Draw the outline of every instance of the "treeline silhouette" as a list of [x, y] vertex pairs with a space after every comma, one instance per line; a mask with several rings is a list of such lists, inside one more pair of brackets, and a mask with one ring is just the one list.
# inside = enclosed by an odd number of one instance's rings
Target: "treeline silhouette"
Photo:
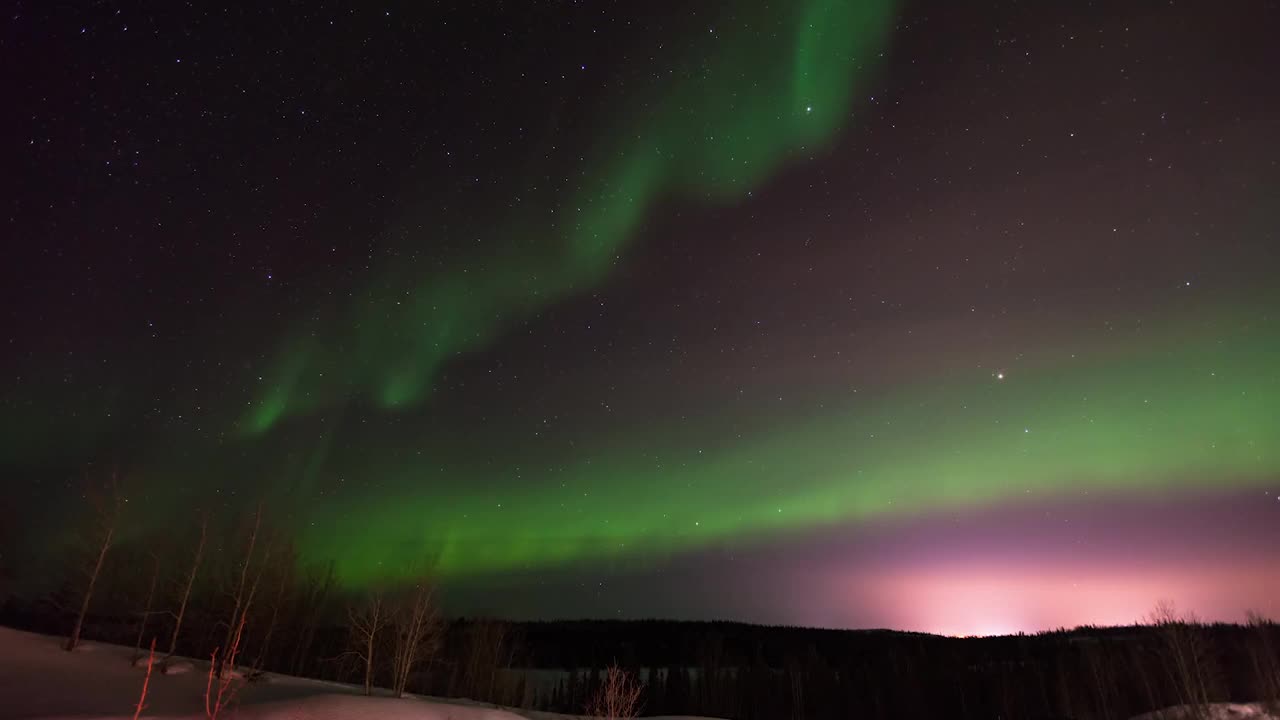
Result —
[[[580, 714], [613, 663], [629, 673], [643, 685], [641, 704], [644, 715], [696, 715], [744, 720], [882, 718], [1120, 719], [1174, 705], [1277, 700], [1276, 627], [1270, 623], [1081, 628], [1036, 634], [986, 638], [953, 638], [892, 631], [858, 631], [756, 626], [726, 622], [620, 621], [511, 622], [465, 618], [448, 621], [437, 654], [407, 683], [409, 693], [468, 698], [508, 706]], [[261, 670], [359, 684], [362, 669], [344, 659], [349, 629], [338, 621], [339, 595], [311, 628], [305, 611], [278, 633], [274, 649], [248, 646], [247, 654]], [[53, 634], [66, 632], [69, 616], [18, 598], [9, 598], [0, 617], [6, 625]], [[83, 635], [99, 641], [132, 644], [139, 619], [127, 614], [96, 613], [86, 619]], [[215, 644], [219, 622], [201, 597], [192, 627], [201, 629], [179, 643], [180, 655], [205, 657]], [[391, 687], [391, 667], [380, 667], [373, 680], [379, 687]], [[307, 610], [305, 599], [292, 609]]]
[[78, 636], [145, 649], [154, 641], [167, 662], [183, 657], [209, 660], [235, 633], [238, 656], [232, 660], [251, 682], [278, 673], [540, 710], [582, 714], [613, 667], [639, 682], [642, 715], [696, 715], [744, 720], [969, 718], [1113, 720], [1180, 704], [1198, 708], [1220, 701], [1280, 702], [1280, 637], [1273, 622], [1251, 615], [1246, 624], [1202, 624], [1162, 604], [1142, 624], [1126, 627], [1088, 627], [1009, 637], [957, 638], [883, 630], [861, 631], [756, 626], [729, 622], [629, 621], [506, 622], [487, 618], [443, 619], [434, 603], [425, 571], [404, 588], [344, 589], [337, 587], [331, 566], [303, 567], [284, 533], [273, 531], [260, 510], [237, 525], [214, 528], [201, 520], [163, 540], [120, 533], [120, 503], [107, 494], [95, 502], [79, 533], [59, 551], [66, 562], [42, 566], [50, 592], [16, 593], [11, 582], [0, 587], [0, 623], [68, 638], [70, 648]]
[[557, 681], [539, 708], [570, 712], [584, 693], [590, 693], [602, 666], [614, 660], [646, 682], [645, 711], [649, 714], [695, 714], [746, 720], [772, 718], [1003, 718], [1010, 719], [1123, 718], [1175, 705], [1198, 707], [1221, 701], [1265, 701], [1275, 707], [1278, 666], [1275, 653], [1276, 626], [1257, 617], [1247, 625], [1190, 623], [1163, 610], [1151, 617], [1151, 624], [1107, 628], [1087, 627], [1034, 634], [985, 638], [955, 638], [883, 630], [859, 631], [757, 626], [720, 622], [618, 621], [527, 623], [519, 628], [529, 642], [528, 661], [536, 666], [576, 668]]

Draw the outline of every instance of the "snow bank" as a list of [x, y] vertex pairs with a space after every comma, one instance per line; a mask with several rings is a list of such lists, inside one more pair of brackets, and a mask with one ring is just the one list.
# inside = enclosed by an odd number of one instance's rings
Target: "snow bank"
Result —
[[339, 694], [328, 694], [271, 703], [242, 706], [234, 717], [249, 720], [524, 720], [521, 716], [505, 711], [480, 707], [471, 707], [426, 701], [410, 698], [400, 699]]
[[[97, 643], [82, 643], [83, 652], [69, 653], [60, 648], [61, 639], [0, 627], [0, 718], [65, 718], [77, 720], [131, 718], [142, 684], [143, 673], [131, 664], [133, 648]], [[576, 716], [509, 710], [475, 702], [417, 698], [365, 697], [357, 686], [271, 674], [271, 682], [244, 684], [230, 718], [248, 720], [570, 720]], [[174, 657], [167, 673], [153, 672], [144, 717], [157, 718], [203, 720], [203, 698], [209, 662]], [[673, 717], [649, 720], [699, 720]]]
[[163, 674], [168, 675], [177, 675], [186, 674], [194, 671], [195, 667], [192, 661], [176, 659], [164, 664], [157, 663], [157, 670]]
[[1137, 716], [1131, 720], [1280, 720], [1278, 716], [1267, 712], [1258, 704], [1217, 703], [1209, 706], [1207, 715], [1197, 715], [1193, 709], [1187, 706], [1175, 706], [1158, 711]]

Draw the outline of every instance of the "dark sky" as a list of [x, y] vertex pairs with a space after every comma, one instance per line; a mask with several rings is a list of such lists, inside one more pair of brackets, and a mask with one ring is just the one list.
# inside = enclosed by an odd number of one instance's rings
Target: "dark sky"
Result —
[[[125, 468], [149, 532], [175, 530], [198, 505], [232, 516], [262, 498], [312, 563], [333, 559], [347, 588], [394, 578], [428, 556], [457, 609], [521, 616], [672, 616], [970, 633], [1133, 621], [1163, 597], [1221, 620], [1267, 604], [1280, 584], [1280, 342], [1277, 293], [1280, 156], [1276, 2], [980, 3], [802, 0], [777, 6], [747, 2], [263, 4], [20, 3], [4, 16], [4, 251], [0, 284], [5, 315], [0, 463], [15, 502], [49, 504], [73, 491], [86, 466]], [[50, 527], [37, 508], [27, 530]]]

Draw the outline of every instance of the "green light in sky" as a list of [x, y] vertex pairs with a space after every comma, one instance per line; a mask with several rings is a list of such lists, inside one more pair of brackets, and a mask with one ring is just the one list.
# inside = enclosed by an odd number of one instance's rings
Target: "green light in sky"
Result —
[[444, 578], [612, 557], [643, 556], [857, 519], [914, 515], [944, 509], [1094, 491], [1174, 492], [1180, 489], [1242, 487], [1264, 482], [1280, 473], [1280, 372], [1280, 344], [1273, 334], [1257, 333], [1180, 345], [1154, 344], [1120, 357], [1098, 355], [996, 376], [989, 370], [972, 370], [894, 387], [867, 404], [859, 396], [833, 397], [829, 406], [845, 408], [803, 420], [788, 420], [704, 453], [690, 446], [689, 438], [712, 438], [720, 422], [675, 433], [663, 429], [608, 445], [610, 450], [572, 459], [565, 469], [523, 472], [520, 482], [506, 482], [456, 467], [436, 476], [433, 462], [384, 465], [376, 468], [385, 494], [371, 492], [314, 509], [315, 531], [303, 532], [302, 547], [315, 558], [335, 557], [342, 581], [355, 585], [383, 577], [425, 555], [435, 559]]
[[740, 4], [729, 18], [697, 39], [687, 63], [654, 97], [619, 98], [616, 106], [628, 109], [622, 121], [605, 122], [572, 185], [551, 202], [543, 218], [495, 231], [502, 237], [484, 257], [456, 260], [445, 270], [412, 277], [391, 267], [350, 305], [291, 334], [277, 350], [241, 428], [249, 434], [264, 434], [284, 418], [309, 414], [356, 399], [389, 409], [415, 405], [427, 397], [442, 365], [455, 355], [487, 346], [512, 322], [600, 283], [634, 235], [637, 226], [657, 199], [668, 196], [731, 202], [761, 183], [798, 151], [811, 150], [831, 137], [852, 118], [853, 99], [888, 40], [896, 3], [891, 0], [808, 0], [800, 2]]

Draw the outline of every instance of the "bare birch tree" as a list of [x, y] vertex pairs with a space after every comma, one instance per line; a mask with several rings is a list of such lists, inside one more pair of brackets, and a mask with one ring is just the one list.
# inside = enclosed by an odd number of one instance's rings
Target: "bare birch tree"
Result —
[[1207, 716], [1210, 700], [1210, 680], [1212, 662], [1208, 642], [1198, 620], [1194, 615], [1180, 616], [1172, 602], [1160, 601], [1149, 618], [1150, 622], [1159, 632], [1162, 642], [1163, 657], [1166, 671], [1178, 695], [1179, 703], [1186, 706], [1192, 717], [1199, 718]]
[[308, 573], [305, 585], [299, 595], [297, 615], [302, 618], [290, 665], [291, 672], [296, 675], [303, 674], [308, 654], [313, 642], [317, 625], [325, 607], [328, 595], [334, 584], [334, 564], [330, 562], [322, 573], [314, 572]]
[[208, 522], [207, 517], [202, 516], [201, 521], [199, 538], [190, 568], [185, 581], [166, 657], [162, 667], [175, 652], [191, 594], [202, 560], [207, 538]]
[[435, 601], [433, 585], [423, 579], [397, 601], [391, 615], [394, 637], [392, 658], [393, 688], [396, 697], [402, 697], [414, 669], [424, 662], [429, 662], [438, 648], [441, 640], [442, 621]]
[[608, 720], [629, 720], [636, 717], [640, 709], [641, 685], [625, 671], [614, 664], [607, 669], [606, 674], [588, 703], [586, 709], [587, 715]]
[[[247, 616], [247, 609], [249, 574], [252, 565], [259, 534], [261, 528], [262, 508], [260, 504], [254, 514], [253, 523], [248, 534], [246, 550], [239, 571], [239, 580], [232, 595], [233, 601], [233, 608], [230, 618], [227, 623], [227, 630], [225, 639], [221, 647], [228, 648], [232, 646], [233, 639], [243, 628], [243, 621]], [[223, 659], [224, 664], [233, 657], [228, 652]]]
[[462, 692], [473, 699], [494, 702], [503, 702], [507, 700], [504, 686], [499, 694], [500, 671], [509, 665], [514, 651], [514, 644], [509, 636], [509, 628], [504, 622], [490, 618], [477, 618], [470, 623], [467, 629], [467, 641], [462, 669]]
[[[135, 645], [135, 650], [132, 661], [136, 665], [142, 656], [141, 649], [145, 631], [151, 617], [154, 598], [160, 571], [160, 562], [159, 557], [154, 551], [148, 554], [152, 561], [152, 572], [144, 608], [141, 614], [138, 633]], [[154, 658], [154, 638], [152, 639], [150, 663]]]
[[1255, 611], [1249, 611], [1247, 615], [1247, 624], [1251, 631], [1249, 646], [1249, 655], [1255, 678], [1257, 698], [1263, 703], [1265, 709], [1275, 714], [1280, 708], [1280, 663], [1277, 658], [1274, 640], [1275, 625], [1272, 621]]
[[187, 572], [187, 579], [182, 588], [182, 600], [178, 600], [178, 614], [174, 616], [173, 627], [173, 633], [169, 638], [169, 652], [165, 653], [164, 660], [160, 662], [161, 669], [169, 665], [169, 660], [178, 649], [178, 636], [182, 631], [182, 621], [187, 618], [187, 604], [191, 599], [191, 590], [196, 584], [196, 576], [200, 571], [200, 562], [205, 558], [205, 543], [209, 537], [209, 520], [208, 516], [201, 515], [200, 522], [200, 538], [196, 543], [196, 551], [191, 558], [191, 568]]
[[155, 638], [153, 637], [151, 641], [146, 668], [146, 672], [139, 700], [135, 708], [133, 720], [137, 720], [141, 717], [142, 713], [147, 707], [146, 700], [155, 659]]
[[348, 625], [352, 647], [351, 654], [362, 662], [364, 669], [364, 695], [371, 695], [375, 662], [375, 653], [380, 634], [391, 622], [390, 609], [381, 592], [373, 592], [361, 606], [348, 608]]
[[262, 672], [279, 619], [280, 612], [289, 591], [293, 586], [295, 577], [294, 570], [297, 558], [296, 552], [291, 545], [286, 544], [285, 549], [278, 557], [277, 564], [277, 569], [279, 573], [277, 589], [272, 602], [271, 613], [258, 655], [253, 664], [254, 673]]
[[73, 628], [64, 646], [67, 651], [75, 650], [79, 643], [84, 621], [89, 609], [93, 594], [106, 557], [114, 542], [123, 504], [116, 473], [113, 471], [108, 480], [102, 488], [91, 488], [87, 494], [92, 510], [91, 528], [87, 539], [95, 551], [87, 570], [87, 583]]
[[220, 664], [223, 669], [234, 667], [240, 649], [246, 616], [241, 616], [240, 622], [234, 629], [232, 644], [223, 655], [221, 663], [219, 659], [219, 647], [212, 651], [204, 698], [205, 702], [205, 712], [207, 720], [216, 720], [235, 700], [244, 683], [233, 672], [222, 672], [214, 676]]

